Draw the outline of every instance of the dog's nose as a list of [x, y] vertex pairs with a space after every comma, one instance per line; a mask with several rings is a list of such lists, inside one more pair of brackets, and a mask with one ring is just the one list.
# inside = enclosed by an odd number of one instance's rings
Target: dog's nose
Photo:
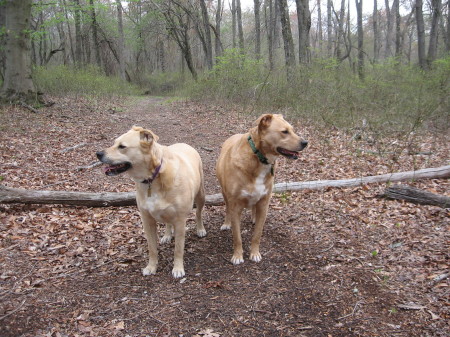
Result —
[[96, 152], [96, 154], [97, 158], [101, 161], [104, 155], [104, 152], [103, 151], [100, 151]]
[[304, 140], [303, 139], [300, 143], [301, 150], [302, 150], [307, 147], [308, 143], [308, 141]]

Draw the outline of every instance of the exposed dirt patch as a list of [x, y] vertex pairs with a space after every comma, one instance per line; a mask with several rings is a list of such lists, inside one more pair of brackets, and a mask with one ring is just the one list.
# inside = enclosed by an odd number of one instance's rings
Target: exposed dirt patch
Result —
[[[206, 207], [204, 220], [208, 235], [200, 240], [194, 233], [194, 213], [188, 222], [185, 261], [186, 277], [179, 281], [171, 277], [173, 244], [159, 246], [159, 269], [156, 276], [142, 277], [141, 270], [146, 264], [146, 245], [137, 211], [134, 207], [93, 209], [83, 207], [0, 205], [0, 336], [9, 336], [449, 336], [449, 211], [431, 206], [419, 206], [378, 198], [385, 184], [353, 188], [287, 193], [273, 196], [262, 240], [262, 263], [248, 261], [238, 266], [231, 265], [231, 234], [219, 230], [224, 214], [224, 207]], [[38, 115], [14, 106], [0, 112], [1, 183], [11, 187], [81, 191], [133, 191], [133, 183], [125, 176], [106, 178], [99, 167], [79, 169], [96, 162], [95, 152], [110, 145], [113, 139], [136, 124], [152, 129], [164, 145], [183, 141], [195, 147], [203, 158], [207, 194], [220, 192], [213, 170], [221, 144], [231, 134], [246, 131], [257, 117], [214, 106], [187, 102], [169, 103], [157, 98], [144, 98], [127, 105], [117, 100], [99, 102], [80, 98], [55, 98], [57, 104]], [[276, 182], [348, 178], [447, 165], [450, 152], [448, 140], [438, 135], [416, 137], [412, 153], [410, 139], [397, 142], [395, 147], [364, 140], [354, 141], [352, 136], [335, 130], [319, 129], [286, 116], [311, 143], [296, 162], [280, 159]], [[434, 192], [449, 195], [449, 180], [428, 180], [409, 184]], [[244, 247], [249, 246], [251, 234], [250, 218], [247, 213], [244, 217]]]

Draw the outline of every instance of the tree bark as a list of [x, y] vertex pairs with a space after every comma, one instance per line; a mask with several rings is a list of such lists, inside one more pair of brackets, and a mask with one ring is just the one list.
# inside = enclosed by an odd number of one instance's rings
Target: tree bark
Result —
[[243, 32], [242, 13], [241, 4], [240, 0], [236, 0], [236, 7], [237, 19], [238, 37], [239, 47], [241, 50], [242, 53], [244, 50], [244, 36]]
[[125, 65], [125, 60], [124, 56], [125, 48], [124, 40], [123, 21], [123, 10], [122, 5], [120, 0], [116, 0], [117, 8], [118, 30], [118, 46], [117, 50], [119, 67], [119, 76], [124, 80], [126, 80]]
[[415, 6], [417, 31], [418, 46], [418, 50], [419, 66], [423, 69], [427, 69], [427, 65], [425, 53], [425, 28], [423, 14], [423, 1], [421, 0], [416, 0]]
[[31, 104], [42, 101], [38, 95], [36, 88], [32, 79], [31, 68], [31, 57], [30, 20], [31, 16], [32, 0], [15, 1], [13, 0], [4, 1], [6, 37], [5, 54], [5, 69], [3, 85], [0, 91], [0, 98], [6, 102], [13, 102], [24, 101]]
[[385, 190], [383, 197], [391, 199], [397, 199], [419, 204], [432, 205], [437, 206], [443, 208], [450, 208], [450, 197], [445, 196], [436, 194], [406, 185], [395, 185], [397, 186], [390, 187]]
[[437, 54], [437, 45], [439, 25], [439, 21], [441, 17], [441, 0], [432, 0], [431, 3], [432, 14], [432, 18], [430, 30], [430, 38], [429, 43], [428, 54], [427, 59], [428, 67], [431, 67], [432, 63], [436, 60]]
[[[136, 205], [135, 196], [135, 192], [129, 192], [115, 193], [109, 192], [97, 193], [77, 192], [55, 191], [42, 191], [11, 188], [0, 185], [0, 203], [9, 204], [17, 203], [30, 204], [60, 204], [76, 206], [101, 207], [116, 206], [127, 206]], [[320, 189], [330, 187], [353, 187], [371, 183], [379, 183], [425, 179], [450, 178], [450, 165], [436, 168], [431, 168], [419, 170], [365, 177], [351, 179], [337, 180], [322, 180], [303, 182], [281, 183], [275, 184], [273, 191], [275, 193], [290, 191], [297, 191], [305, 189]], [[222, 194], [206, 195], [206, 205], [219, 205], [223, 204], [223, 199]]]
[[217, 2], [217, 6], [215, 18], [215, 56], [216, 58], [221, 56], [222, 54], [221, 35], [221, 22], [222, 18], [223, 4], [222, 0], [218, 0]]
[[395, 0], [393, 5], [393, 9], [395, 14], [395, 28], [396, 26], [395, 33], [395, 56], [397, 60], [397, 62], [401, 61], [402, 48], [401, 37], [401, 25], [400, 6], [400, 2], [399, 0]]
[[78, 0], [73, 0], [74, 2], [74, 10], [75, 32], [75, 60], [74, 60], [76, 67], [81, 67], [82, 63], [82, 43], [81, 22], [81, 10], [80, 1]]
[[292, 80], [293, 73], [293, 69], [295, 65], [295, 57], [294, 46], [290, 24], [289, 11], [286, 0], [278, 0], [279, 5], [280, 9], [280, 16], [284, 46], [285, 56], [285, 61], [288, 81]]
[[275, 10], [274, 9], [274, 5], [272, 0], [264, 0], [264, 4], [265, 22], [267, 38], [268, 49], [268, 53], [269, 69], [272, 70], [274, 69], [274, 34], [276, 25], [275, 24], [274, 14]]
[[200, 4], [202, 16], [204, 33], [205, 37], [205, 43], [206, 61], [208, 69], [211, 70], [213, 66], [212, 49], [212, 43], [210, 27], [209, 18], [206, 5], [205, 0], [200, 0]]
[[95, 56], [96, 63], [99, 69], [101, 69], [101, 64], [100, 49], [98, 39], [98, 32], [97, 28], [98, 26], [94, 4], [94, 0], [90, 0], [90, 6], [92, 31], [92, 35], [94, 48]]
[[260, 0], [254, 0], [254, 6], [255, 26], [255, 58], [259, 60], [261, 57], [261, 33], [260, 12]]
[[332, 0], [327, 0], [327, 57], [332, 57]]
[[311, 14], [309, 8], [309, 0], [296, 0], [297, 14], [298, 23], [299, 43], [299, 63], [310, 63], [310, 43], [309, 36], [311, 25]]
[[358, 47], [358, 67], [357, 65], [359, 78], [362, 80], [364, 79], [364, 62], [363, 41], [363, 35], [362, 14], [362, 0], [355, 0], [356, 2], [357, 20], [357, 25]]
[[377, 63], [379, 58], [379, 50], [378, 21], [378, 14], [377, 1], [379, 0], [374, 0], [373, 13], [372, 18], [373, 16], [373, 33], [374, 37], [373, 50], [374, 58], [373, 56], [374, 63]]

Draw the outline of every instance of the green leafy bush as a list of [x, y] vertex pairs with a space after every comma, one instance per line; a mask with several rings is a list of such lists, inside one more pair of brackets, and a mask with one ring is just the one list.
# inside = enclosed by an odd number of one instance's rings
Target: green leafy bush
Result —
[[33, 73], [33, 78], [39, 90], [45, 93], [54, 95], [77, 94], [93, 95], [97, 96], [104, 95], [132, 95], [137, 94], [141, 91], [136, 87], [116, 77], [108, 77], [104, 75], [95, 67], [88, 67], [81, 69], [77, 69], [62, 65], [51, 67], [37, 67]]
[[255, 60], [250, 58], [236, 49], [229, 49], [224, 52], [223, 56], [217, 58], [217, 63], [212, 70], [206, 73], [199, 79], [197, 83], [190, 83], [187, 87], [186, 94], [195, 99], [200, 99], [206, 97], [213, 100], [228, 100], [231, 102], [242, 103], [252, 98], [258, 90], [258, 87], [264, 84], [264, 80], [268, 72], [264, 69], [262, 61]]

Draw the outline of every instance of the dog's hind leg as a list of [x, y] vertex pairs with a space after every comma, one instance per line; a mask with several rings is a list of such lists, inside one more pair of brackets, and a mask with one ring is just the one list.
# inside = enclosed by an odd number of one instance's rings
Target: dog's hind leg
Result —
[[205, 202], [205, 194], [204, 190], [203, 185], [203, 183], [200, 189], [195, 198], [196, 212], [196, 225], [197, 235], [198, 237], [202, 237], [206, 236], [207, 233], [205, 228], [203, 224], [202, 215], [203, 209]]
[[255, 222], [251, 244], [250, 253], [250, 260], [256, 262], [260, 262], [262, 258], [259, 250], [262, 233], [265, 221], [267, 216], [268, 206], [270, 199], [270, 194], [262, 199], [256, 204], [255, 211]]
[[225, 206], [226, 211], [224, 223], [221, 227], [220, 229], [223, 230], [227, 230], [231, 229], [231, 217], [229, 211], [230, 213], [230, 208], [228, 202], [228, 201], [224, 193], [223, 194], [224, 200], [226, 207]]
[[144, 210], [140, 212], [144, 230], [147, 239], [149, 259], [148, 265], [142, 271], [144, 276], [151, 275], [156, 273], [158, 261], [157, 248], [157, 224], [155, 218], [151, 217], [149, 213]]
[[175, 237], [174, 260], [174, 266], [172, 272], [173, 278], [180, 278], [185, 275], [184, 264], [184, 253], [185, 239], [186, 223], [186, 219], [183, 220], [179, 219], [174, 220], [177, 221], [174, 225], [175, 233], [174, 231]]
[[164, 235], [163, 236], [160, 240], [160, 242], [161, 244], [170, 243], [172, 238], [173, 230], [173, 226], [170, 224], [166, 224], [165, 231]]

